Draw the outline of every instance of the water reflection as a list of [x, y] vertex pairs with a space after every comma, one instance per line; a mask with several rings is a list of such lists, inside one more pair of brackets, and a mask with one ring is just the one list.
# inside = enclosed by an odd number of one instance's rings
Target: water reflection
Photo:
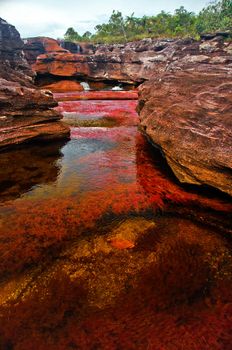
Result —
[[4, 153], [0, 153], [0, 202], [4, 202], [10, 200], [15, 199], [19, 197], [30, 190], [35, 186], [52, 183], [56, 181], [60, 168], [58, 161], [62, 156], [61, 148], [64, 146], [65, 142], [57, 142], [51, 144], [31, 145], [24, 148], [15, 149]]

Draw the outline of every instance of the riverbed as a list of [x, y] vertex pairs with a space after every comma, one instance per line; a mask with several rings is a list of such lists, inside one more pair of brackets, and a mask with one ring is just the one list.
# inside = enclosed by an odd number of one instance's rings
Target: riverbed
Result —
[[230, 349], [232, 341], [231, 331], [232, 315], [232, 277], [230, 217], [232, 206], [228, 198], [209, 189], [200, 189], [179, 184], [159, 150], [153, 147], [138, 128], [139, 118], [136, 112], [137, 99], [130, 99], [127, 91], [127, 99], [104, 99], [104, 93], [93, 98], [94, 92], [86, 93], [84, 99], [70, 94], [57, 94], [60, 110], [71, 129], [71, 140], [40, 145], [30, 144], [1, 154], [0, 189], [0, 348], [21, 350], [38, 349], [136, 349], [163, 350], [182, 349]]

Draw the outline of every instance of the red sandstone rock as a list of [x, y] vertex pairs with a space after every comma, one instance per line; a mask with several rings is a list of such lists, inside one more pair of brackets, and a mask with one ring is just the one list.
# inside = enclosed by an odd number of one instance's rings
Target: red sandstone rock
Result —
[[29, 42], [33, 42], [37, 40], [38, 41], [42, 43], [46, 53], [53, 52], [67, 52], [67, 50], [66, 50], [60, 46], [58, 42], [54, 39], [46, 37], [42, 37], [38, 38], [29, 39], [28, 38]]
[[24, 50], [25, 56], [27, 60], [30, 64], [33, 64], [36, 60], [37, 56], [44, 53], [57, 52], [67, 52], [67, 50], [66, 49], [61, 47], [58, 42], [54, 39], [46, 37], [34, 37], [36, 38], [32, 38], [24, 39]]
[[69, 53], [59, 53], [43, 54], [38, 57], [36, 63], [33, 68], [37, 72], [41, 74], [46, 74], [48, 73], [57, 76], [81, 76], [81, 77], [85, 76], [89, 76], [89, 69], [88, 64], [84, 56], [77, 54], [73, 54]]
[[20, 143], [34, 139], [40, 139], [44, 140], [54, 138], [59, 138], [66, 137], [69, 133], [69, 129], [60, 122], [61, 116], [58, 112], [52, 109], [58, 104], [53, 99], [51, 92], [37, 90], [33, 84], [33, 73], [24, 58], [22, 51], [23, 43], [20, 38], [20, 36], [16, 29], [0, 18], [0, 38], [1, 36], [0, 47], [0, 148], [5, 148], [11, 145]]
[[232, 108], [232, 79], [229, 73], [231, 68], [223, 66], [214, 69], [204, 65], [198, 67], [198, 70], [172, 71], [143, 84], [140, 90], [140, 101], [139, 106], [141, 125], [154, 144], [161, 149], [174, 173], [181, 182], [202, 185], [209, 185], [229, 194], [232, 195], [232, 122], [231, 118]]

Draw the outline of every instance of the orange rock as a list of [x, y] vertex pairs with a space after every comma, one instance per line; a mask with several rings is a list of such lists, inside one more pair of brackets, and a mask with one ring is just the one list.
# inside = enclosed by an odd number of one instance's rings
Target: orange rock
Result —
[[55, 82], [44, 86], [41, 88], [50, 90], [53, 92], [58, 92], [75, 91], [82, 91], [84, 90], [81, 84], [75, 81], [69, 80], [60, 80], [62, 81]]
[[36, 38], [39, 40], [40, 40], [43, 45], [46, 52], [67, 52], [67, 50], [63, 49], [58, 43], [55, 39], [50, 38], [46, 37]]
[[52, 52], [67, 52], [69, 51], [61, 47], [57, 41], [57, 40], [47, 37], [36, 37], [32, 38], [29, 38], [24, 40], [25, 42], [24, 52], [25, 50], [26, 52], [33, 49], [43, 48], [43, 51], [47, 53]]
[[90, 81], [89, 84], [91, 89], [98, 90], [102, 90], [107, 88], [109, 86], [105, 83], [100, 81]]
[[37, 72], [41, 74], [47, 74], [47, 73], [58, 76], [89, 76], [90, 72], [88, 63], [85, 57], [79, 54], [72, 54], [68, 52], [55, 52], [47, 54], [42, 54], [38, 56], [36, 62], [33, 66], [33, 69]]

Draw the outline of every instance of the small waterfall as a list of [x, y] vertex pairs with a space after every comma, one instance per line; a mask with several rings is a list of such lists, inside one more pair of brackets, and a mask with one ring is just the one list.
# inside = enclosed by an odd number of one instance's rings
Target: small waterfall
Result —
[[82, 49], [80, 45], [76, 43], [68, 41], [60, 41], [60, 46], [65, 49], [71, 52], [72, 53], [77, 54], [81, 54], [83, 50]]
[[89, 91], [90, 89], [90, 87], [88, 83], [86, 82], [81, 82], [80, 84], [82, 85], [85, 91]]
[[118, 86], [114, 86], [112, 89], [112, 91], [122, 91], [123, 89], [120, 83]]
[[81, 46], [78, 44], [76, 44], [76, 53], [81, 54], [82, 52]]

